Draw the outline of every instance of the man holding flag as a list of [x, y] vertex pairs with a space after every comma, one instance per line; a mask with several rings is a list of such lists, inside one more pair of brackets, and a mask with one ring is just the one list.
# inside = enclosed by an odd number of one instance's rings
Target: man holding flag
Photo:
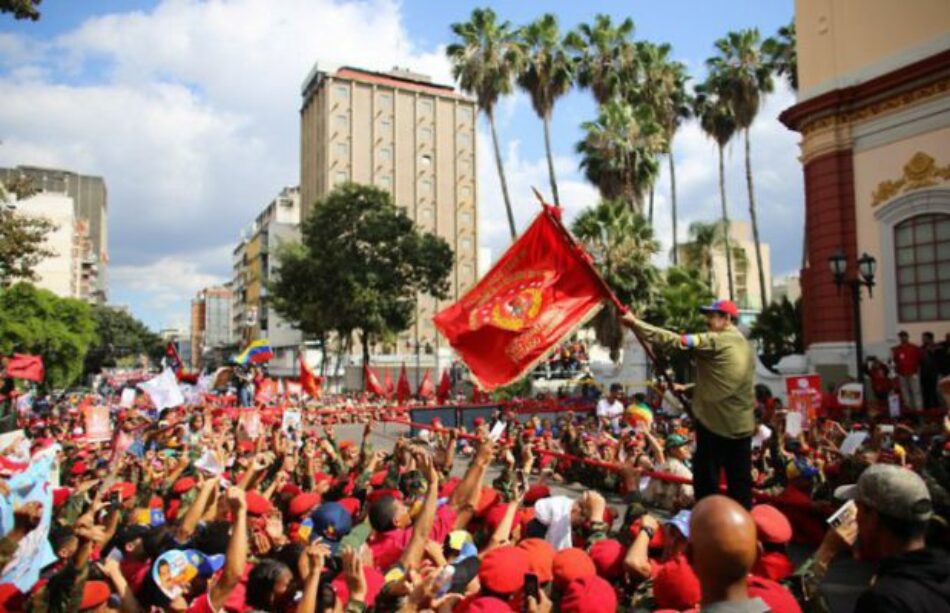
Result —
[[705, 314], [708, 332], [697, 334], [679, 334], [647, 324], [629, 313], [624, 315], [624, 323], [646, 342], [669, 350], [687, 352], [694, 358], [697, 368], [697, 378], [692, 397], [692, 410], [694, 414], [697, 446], [693, 461], [695, 500], [718, 492], [720, 470], [725, 469], [729, 496], [747, 508], [751, 508], [752, 499], [751, 452], [751, 438], [755, 428], [754, 397], [755, 353], [749, 342], [735, 326], [739, 310], [730, 300], [719, 300], [700, 310]]

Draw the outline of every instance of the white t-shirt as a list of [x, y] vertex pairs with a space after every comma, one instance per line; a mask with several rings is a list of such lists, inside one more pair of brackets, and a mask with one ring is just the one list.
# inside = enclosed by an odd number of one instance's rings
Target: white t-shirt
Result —
[[596, 410], [596, 416], [609, 419], [612, 430], [615, 432], [619, 431], [620, 427], [621, 418], [624, 412], [624, 408], [620, 401], [616, 400], [611, 403], [607, 398], [601, 398], [598, 402]]

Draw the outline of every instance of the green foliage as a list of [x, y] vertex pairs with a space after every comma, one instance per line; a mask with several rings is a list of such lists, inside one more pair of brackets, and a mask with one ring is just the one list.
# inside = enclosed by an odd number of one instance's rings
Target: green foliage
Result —
[[794, 19], [787, 25], [779, 28], [775, 37], [770, 37], [764, 41], [762, 47], [775, 73], [785, 78], [794, 91], [798, 91], [797, 58], [797, 38]]
[[[660, 249], [651, 227], [642, 215], [635, 213], [621, 200], [603, 200], [595, 207], [586, 209], [574, 221], [573, 232], [593, 257], [600, 273], [622, 303], [640, 311], [655, 300], [658, 288], [659, 274], [651, 259]], [[609, 304], [597, 317], [594, 322], [598, 342], [610, 349], [612, 359], [618, 359], [623, 339], [623, 332], [617, 320], [618, 314], [613, 306]]]
[[749, 128], [758, 112], [763, 94], [773, 91], [772, 67], [761, 47], [759, 31], [753, 28], [730, 33], [715, 42], [719, 54], [707, 60], [706, 64], [709, 71], [708, 83], [730, 106], [738, 128], [743, 130]]
[[35, 268], [43, 259], [53, 256], [54, 252], [45, 246], [47, 235], [57, 227], [47, 218], [26, 215], [4, 206], [0, 211], [0, 287], [6, 287], [19, 280], [31, 281], [36, 279]]
[[0, 355], [9, 355], [15, 352], [42, 356], [46, 371], [46, 383], [54, 387], [64, 387], [75, 382], [82, 372], [84, 360], [88, 347], [96, 342], [96, 324], [89, 305], [76, 299], [60, 298], [50, 291], [39, 289], [28, 283], [18, 283], [10, 287], [0, 290]]
[[699, 310], [700, 306], [711, 303], [715, 298], [708, 284], [702, 277], [699, 270], [672, 266], [665, 271], [664, 279], [659, 298], [647, 312], [647, 319], [675, 332], [693, 332], [705, 329], [705, 321]]
[[42, 0], [0, 0], [0, 13], [12, 13], [14, 18], [18, 20], [28, 19], [36, 22], [40, 17], [40, 13], [37, 7], [41, 4]]
[[752, 328], [750, 337], [760, 342], [761, 350], [760, 354], [764, 365], [771, 368], [783, 357], [787, 355], [804, 353], [801, 299], [792, 304], [787, 297], [783, 297], [782, 301], [770, 303], [759, 315]]
[[533, 108], [540, 118], [549, 116], [557, 99], [569, 91], [573, 83], [575, 72], [574, 62], [567, 52], [562, 42], [556, 16], [550, 13], [543, 15], [538, 19], [520, 30], [517, 44], [519, 48], [518, 54], [522, 61], [521, 71], [517, 75], [518, 85], [529, 94]]
[[505, 401], [523, 398], [530, 398], [532, 387], [532, 378], [529, 376], [525, 376], [520, 379], [506, 386], [501, 387], [497, 389], [491, 394], [494, 401]]
[[444, 299], [447, 295], [453, 259], [451, 248], [444, 240], [430, 233], [419, 231], [404, 211], [394, 205], [388, 192], [376, 187], [349, 183], [338, 187], [315, 205], [309, 218], [304, 221], [302, 244], [288, 246], [278, 251], [279, 268], [269, 288], [269, 301], [277, 313], [308, 334], [324, 338], [333, 331], [346, 338], [358, 329], [364, 337], [364, 357], [368, 357], [369, 347], [374, 341], [405, 330], [411, 325], [418, 292]]
[[635, 27], [633, 20], [628, 18], [615, 25], [608, 14], [596, 14], [593, 24], [581, 24], [565, 38], [565, 44], [574, 54], [577, 70], [578, 84], [583, 88], [590, 89], [596, 102], [601, 106], [622, 95], [634, 80], [637, 70], [636, 48], [632, 40]]
[[95, 374], [103, 369], [134, 363], [139, 356], [145, 355], [154, 360], [159, 360], [165, 351], [161, 338], [146, 327], [143, 323], [124, 311], [103, 305], [94, 305], [90, 311], [95, 323], [97, 342], [90, 346], [85, 358], [85, 374]]
[[478, 8], [472, 11], [470, 21], [450, 24], [451, 29], [457, 40], [446, 47], [446, 53], [452, 65], [453, 76], [457, 79], [462, 90], [475, 96], [480, 109], [491, 115], [499, 96], [511, 93], [513, 80], [521, 63], [517, 32], [508, 21], [499, 21], [495, 12], [489, 8]]

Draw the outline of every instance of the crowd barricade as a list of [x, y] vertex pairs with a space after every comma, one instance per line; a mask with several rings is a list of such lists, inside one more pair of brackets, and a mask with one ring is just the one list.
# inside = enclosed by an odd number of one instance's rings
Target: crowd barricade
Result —
[[[473, 430], [476, 419], [481, 418], [487, 422], [498, 410], [513, 413], [520, 421], [525, 422], [533, 415], [554, 420], [564, 412], [593, 412], [595, 407], [591, 401], [580, 401], [576, 399], [558, 400], [535, 400], [503, 402], [483, 404], [434, 406], [411, 405], [406, 408], [410, 417], [410, 421], [416, 423], [431, 424], [435, 418], [439, 419], [443, 427], [450, 428], [463, 427], [467, 430]], [[414, 430], [413, 435], [418, 433]]]

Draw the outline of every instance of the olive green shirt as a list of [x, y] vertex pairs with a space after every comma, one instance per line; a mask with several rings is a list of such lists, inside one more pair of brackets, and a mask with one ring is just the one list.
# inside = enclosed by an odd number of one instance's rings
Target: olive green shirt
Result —
[[754, 402], [755, 355], [752, 346], [736, 327], [731, 325], [721, 332], [709, 332], [697, 334], [677, 334], [637, 320], [636, 327], [641, 336], [651, 344], [671, 350], [690, 352], [694, 358], [697, 370], [697, 379], [692, 398], [693, 414], [705, 428], [718, 435], [729, 438], [744, 438], [753, 434], [755, 427]]

